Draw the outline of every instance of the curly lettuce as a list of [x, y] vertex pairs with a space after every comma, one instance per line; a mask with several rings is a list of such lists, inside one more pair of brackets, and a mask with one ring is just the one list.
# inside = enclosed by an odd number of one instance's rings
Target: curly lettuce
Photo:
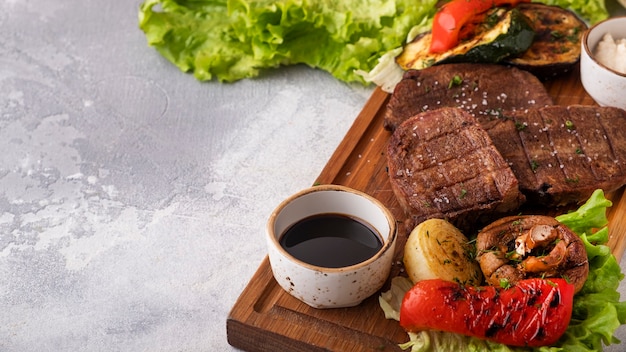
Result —
[[[402, 46], [418, 29], [431, 22], [438, 0], [346, 0], [338, 1], [322, 0], [146, 0], [139, 6], [139, 27], [145, 34], [149, 45], [153, 46], [161, 55], [185, 72], [191, 72], [198, 80], [206, 81], [215, 79], [224, 82], [234, 81], [258, 76], [263, 70], [284, 65], [303, 64], [326, 71], [338, 79], [346, 82], [375, 83], [379, 81], [388, 82], [398, 75], [398, 70], [391, 72], [392, 77], [381, 77], [381, 72], [371, 72], [381, 60], [385, 61], [386, 54]], [[541, 0], [546, 3], [572, 9], [591, 24], [609, 16], [602, 0]]]
[[[547, 346], [533, 349], [513, 347], [471, 337], [446, 332], [432, 331], [422, 331], [418, 333], [409, 333], [410, 342], [399, 345], [404, 349], [410, 348], [412, 352], [456, 351], [463, 352], [491, 351], [496, 352], [519, 352], [524, 351], [547, 352], [582, 352], [601, 351], [604, 346], [621, 342], [614, 337], [615, 330], [621, 325], [626, 323], [626, 301], [620, 301], [620, 295], [617, 290], [620, 282], [624, 277], [619, 265], [606, 243], [608, 242], [608, 233], [606, 211], [613, 204], [606, 199], [602, 190], [596, 190], [585, 203], [575, 211], [557, 216], [556, 219], [571, 229], [580, 236], [585, 245], [589, 262], [589, 275], [582, 289], [575, 295], [572, 317], [567, 330], [555, 346]], [[386, 318], [398, 320], [401, 301], [404, 294], [412, 285], [408, 279], [401, 277], [392, 278], [392, 286], [390, 290], [381, 294], [378, 301], [385, 314]]]
[[573, 11], [589, 24], [594, 24], [608, 17], [608, 13], [604, 1], [590, 0], [540, 0], [539, 2], [549, 5], [555, 5]]
[[354, 70], [370, 71], [375, 65], [379, 57], [402, 44], [413, 25], [433, 16], [436, 0], [411, 1], [407, 0], [332, 1], [298, 0], [146, 0], [141, 4], [139, 14], [139, 26], [145, 33], [149, 44], [183, 71], [192, 72], [198, 80], [208, 80], [231, 81], [258, 76], [262, 70], [283, 65], [303, 64], [329, 72], [338, 79], [348, 82], [365, 82]]

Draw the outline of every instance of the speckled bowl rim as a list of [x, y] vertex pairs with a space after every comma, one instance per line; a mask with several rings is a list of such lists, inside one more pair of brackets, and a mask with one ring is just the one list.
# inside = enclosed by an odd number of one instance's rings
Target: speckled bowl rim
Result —
[[[281, 202], [274, 210], [268, 219], [266, 227], [267, 235], [271, 237], [272, 243], [279, 252], [285, 257], [303, 267], [317, 271], [331, 273], [339, 273], [356, 270], [367, 266], [381, 258], [384, 254], [394, 247], [397, 236], [397, 226], [396, 219], [388, 208], [377, 199], [364, 192], [343, 185], [329, 184], [323, 184], [310, 187], [302, 190], [290, 196]], [[279, 236], [270, 236], [269, 234], [273, 233], [275, 221], [282, 209], [295, 199], [311, 193], [321, 191], [338, 191], [351, 193], [365, 198], [377, 206], [385, 216], [389, 225], [389, 235], [379, 234], [383, 237], [383, 246], [378, 252], [368, 259], [353, 265], [336, 268], [318, 266], [305, 262], [294, 257], [285, 250], [279, 243]]]
[[614, 70], [606, 66], [600, 62], [596, 59], [593, 53], [593, 49], [589, 47], [588, 38], [591, 32], [595, 30], [601, 25], [610, 22], [618, 20], [624, 21], [624, 25], [626, 25], [626, 16], [618, 16], [616, 17], [611, 17], [596, 23], [587, 29], [583, 34], [581, 39], [583, 47], [588, 57], [594, 62], [604, 69], [618, 76], [626, 78], [626, 73], [622, 73]]

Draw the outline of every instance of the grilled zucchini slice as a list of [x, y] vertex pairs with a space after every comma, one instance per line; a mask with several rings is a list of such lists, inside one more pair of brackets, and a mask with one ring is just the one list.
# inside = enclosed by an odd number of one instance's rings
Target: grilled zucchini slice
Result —
[[483, 22], [473, 28], [472, 33], [461, 40], [457, 46], [443, 53], [430, 53], [429, 49], [432, 38], [431, 32], [425, 32], [404, 47], [402, 52], [396, 59], [397, 64], [405, 70], [414, 69], [422, 69], [437, 64], [459, 62], [488, 63], [497, 63], [507, 58], [525, 52], [531, 45], [534, 38], [534, 31], [527, 18], [518, 9], [494, 8], [487, 13]]
[[530, 21], [535, 33], [535, 38], [530, 48], [517, 57], [505, 59], [504, 62], [531, 72], [541, 79], [545, 80], [560, 74], [571, 71], [579, 61], [581, 52], [580, 40], [588, 26], [577, 15], [570, 11], [557, 6], [551, 6], [538, 3], [527, 3], [516, 6]]

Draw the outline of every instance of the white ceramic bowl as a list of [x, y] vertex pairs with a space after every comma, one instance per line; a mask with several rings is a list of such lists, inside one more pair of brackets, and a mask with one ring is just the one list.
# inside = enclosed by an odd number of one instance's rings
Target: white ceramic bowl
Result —
[[582, 37], [581, 44], [582, 48], [581, 52], [580, 69], [581, 82], [588, 94], [601, 106], [612, 106], [626, 109], [626, 74], [618, 72], [607, 67], [595, 59], [594, 52], [598, 44], [602, 39], [606, 33], [611, 33], [614, 40], [626, 38], [626, 17], [613, 17], [598, 23], [594, 25], [586, 31]]
[[[396, 239], [396, 221], [388, 209], [376, 199], [362, 192], [338, 185], [319, 185], [303, 190], [283, 201], [272, 213], [267, 224], [267, 241], [270, 264], [275, 278], [281, 287], [294, 297], [315, 308], [335, 308], [355, 306], [379, 290], [383, 286], [389, 275], [394, 255]], [[280, 244], [280, 238], [287, 229], [298, 221], [313, 215], [326, 213], [340, 213], [356, 217], [370, 224], [380, 235], [383, 247], [367, 260], [353, 265], [336, 268], [329, 268], [312, 265], [297, 259], [288, 253]]]

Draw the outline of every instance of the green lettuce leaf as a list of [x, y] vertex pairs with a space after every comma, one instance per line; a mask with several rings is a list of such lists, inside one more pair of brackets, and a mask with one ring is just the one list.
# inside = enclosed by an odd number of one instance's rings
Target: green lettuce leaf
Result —
[[[624, 276], [617, 261], [606, 244], [608, 240], [608, 233], [606, 211], [613, 204], [606, 199], [602, 190], [596, 190], [585, 203], [575, 211], [555, 217], [555, 218], [578, 234], [585, 245], [589, 262], [589, 275], [583, 287], [575, 296], [572, 317], [567, 330], [556, 345], [532, 349], [512, 347], [478, 339], [446, 332], [424, 331], [417, 333], [409, 333], [410, 342], [399, 345], [405, 349], [411, 348], [411, 352], [432, 352], [446, 350], [464, 352], [493, 351], [502, 352], [534, 351], [541, 352], [582, 352], [601, 351], [604, 346], [620, 342], [614, 336], [615, 330], [621, 325], [626, 323], [626, 301], [620, 303], [620, 295], [617, 289]], [[381, 307], [389, 319], [399, 319], [401, 298], [411, 285], [407, 278], [392, 278], [392, 288], [380, 296]]]
[[[139, 6], [139, 27], [145, 34], [149, 45], [153, 46], [161, 55], [185, 72], [191, 72], [199, 80], [203, 81], [216, 79], [223, 82], [258, 76], [265, 69], [286, 65], [303, 64], [326, 71], [342, 81], [366, 83], [381, 81], [385, 82], [397, 76], [397, 72], [392, 72], [393, 77], [368, 77], [366, 73], [371, 72], [386, 54], [401, 47], [410, 38], [432, 21], [438, 0], [344, 0], [340, 1], [318, 0], [146, 0]], [[590, 23], [594, 23], [608, 16], [603, 0], [542, 0], [541, 2], [557, 5], [573, 10]]]
[[365, 82], [354, 70], [370, 71], [384, 53], [402, 45], [413, 25], [433, 16], [436, 0], [411, 1], [407, 0], [331, 1], [284, 0], [280, 1], [258, 0], [146, 0], [139, 8], [139, 28], [145, 32], [149, 44], [157, 49], [163, 56], [185, 72], [192, 72], [198, 80], [209, 80], [232, 81], [259, 75], [263, 69], [286, 65], [303, 64], [324, 70], [341, 80], [349, 82]]
[[563, 8], [568, 9], [576, 13], [589, 24], [594, 24], [608, 17], [608, 12], [605, 6], [605, 1], [573, 0], [540, 0], [539, 2], [551, 5], [559, 6]]
[[606, 209], [612, 206], [612, 203], [604, 197], [604, 192], [601, 190], [596, 190], [585, 203], [576, 210], [568, 213], [557, 216], [556, 220], [564, 224], [574, 232], [580, 235], [584, 234], [591, 234], [594, 229], [600, 229], [608, 224], [608, 220], [606, 216]]

